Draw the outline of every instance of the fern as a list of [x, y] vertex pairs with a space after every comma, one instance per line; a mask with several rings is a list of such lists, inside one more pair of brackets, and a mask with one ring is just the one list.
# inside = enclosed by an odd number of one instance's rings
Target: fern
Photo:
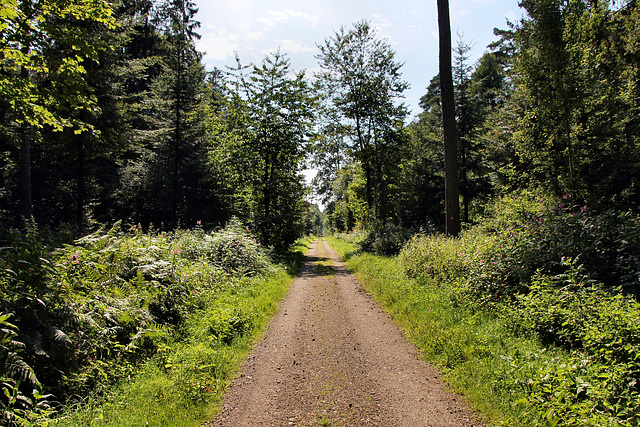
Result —
[[[0, 401], [0, 418], [9, 425], [21, 420], [26, 412], [34, 409], [36, 404], [40, 397], [39, 390], [41, 386], [32, 367], [20, 357], [19, 352], [25, 348], [24, 344], [16, 340], [18, 327], [8, 321], [13, 314], [0, 314], [0, 392], [3, 397]], [[32, 391], [32, 397], [25, 395], [23, 384], [29, 385]]]

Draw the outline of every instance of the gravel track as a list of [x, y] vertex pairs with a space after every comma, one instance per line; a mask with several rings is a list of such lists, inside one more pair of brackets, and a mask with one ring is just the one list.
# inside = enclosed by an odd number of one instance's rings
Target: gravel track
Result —
[[482, 425], [459, 397], [449, 392], [441, 380], [439, 372], [421, 359], [418, 350], [406, 340], [399, 329], [361, 287], [332, 248], [322, 239], [312, 244], [304, 266], [271, 322], [265, 336], [258, 344], [225, 396], [223, 412], [209, 426], [396, 426], [469, 427]]

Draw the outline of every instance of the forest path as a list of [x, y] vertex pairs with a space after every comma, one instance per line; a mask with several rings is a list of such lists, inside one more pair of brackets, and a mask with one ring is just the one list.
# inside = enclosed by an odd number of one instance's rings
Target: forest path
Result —
[[223, 412], [210, 426], [412, 426], [481, 426], [480, 422], [458, 397], [448, 392], [437, 371], [421, 359], [417, 349], [407, 341], [398, 328], [362, 288], [333, 249], [322, 239], [312, 244], [304, 266], [271, 322], [268, 331], [248, 359], [240, 375], [233, 383], [225, 398]]

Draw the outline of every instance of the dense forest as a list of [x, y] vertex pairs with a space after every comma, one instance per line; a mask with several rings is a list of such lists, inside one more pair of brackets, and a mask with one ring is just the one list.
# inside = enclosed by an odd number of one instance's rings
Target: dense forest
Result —
[[[406, 267], [410, 275], [422, 277], [416, 266], [434, 262], [421, 258], [418, 239], [446, 231], [441, 76], [425, 76], [426, 92], [420, 101], [421, 113], [411, 122], [402, 94], [408, 87], [392, 46], [365, 20], [340, 28], [317, 45], [318, 74], [292, 70], [289, 57], [277, 49], [257, 64], [242, 64], [240, 51], [235, 68], [206, 70], [195, 44], [198, 39], [197, 7], [190, 0], [8, 0], [0, 5], [0, 320], [1, 410], [6, 423], [49, 417], [67, 402], [79, 403], [85, 396], [107, 387], [93, 376], [129, 375], [140, 359], [159, 353], [167, 335], [183, 336], [190, 314], [206, 308], [201, 289], [216, 286], [218, 299], [252, 287], [244, 282], [276, 274], [272, 257], [281, 256], [303, 235], [357, 232], [361, 249], [394, 256], [410, 240], [403, 257], [418, 260]], [[587, 277], [605, 285], [606, 293], [637, 299], [640, 294], [640, 10], [636, 1], [523, 0], [524, 18], [495, 31], [496, 39], [475, 63], [470, 61], [472, 46], [460, 36], [453, 46], [453, 72], [461, 232], [479, 228], [499, 234], [509, 227], [513, 234], [499, 236], [505, 246], [522, 237], [528, 244], [490, 253], [493, 260], [506, 268], [482, 277], [465, 297], [495, 305], [506, 295], [530, 295], [531, 289], [523, 285], [536, 271], [552, 275], [578, 268], [569, 259], [593, 262]], [[220, 343], [257, 322], [248, 315], [217, 314], [229, 321], [213, 334]], [[211, 273], [202, 259], [216, 265], [215, 279], [234, 286], [209, 285], [201, 276]], [[308, 167], [319, 171], [310, 188], [301, 172]], [[578, 348], [583, 341], [548, 338]], [[313, 197], [323, 200], [324, 212], [308, 201]], [[499, 222], [503, 213], [522, 222]], [[133, 318], [143, 321], [144, 327], [133, 326]]]
[[[318, 45], [317, 57], [322, 71], [313, 76], [291, 70], [288, 56], [278, 51], [268, 55], [260, 65], [238, 63], [236, 69], [205, 71], [195, 44], [199, 23], [192, 2], [123, 1], [114, 6], [99, 1], [67, 2], [9, 2], [3, 8], [2, 137], [2, 224], [21, 227], [21, 218], [34, 218], [39, 225], [59, 228], [61, 224], [79, 231], [120, 219], [128, 224], [167, 230], [192, 227], [199, 220], [207, 227], [220, 226], [234, 215], [256, 227], [267, 246], [285, 246], [308, 229], [316, 212], [304, 200], [305, 190], [300, 171], [310, 163], [319, 173], [313, 190], [323, 198], [332, 229], [340, 231], [361, 227], [441, 228], [444, 219], [441, 112], [439, 77], [434, 75], [421, 102], [422, 112], [411, 124], [402, 97], [407, 86], [392, 47], [365, 21], [341, 29]], [[638, 92], [637, 11], [634, 1], [620, 5], [534, 1], [521, 3], [527, 13], [522, 21], [495, 33], [500, 37], [474, 65], [469, 62], [470, 46], [461, 38], [455, 46], [453, 67], [463, 223], [473, 223], [493, 195], [539, 186], [557, 196], [572, 195], [575, 201], [593, 207], [638, 208]]]

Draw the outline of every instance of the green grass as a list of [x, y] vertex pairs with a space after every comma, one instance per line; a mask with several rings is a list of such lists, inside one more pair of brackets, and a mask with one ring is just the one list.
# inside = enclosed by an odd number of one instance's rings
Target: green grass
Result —
[[[170, 340], [148, 361], [141, 365], [134, 376], [122, 380], [108, 393], [98, 398], [87, 398], [82, 405], [67, 410], [52, 425], [64, 426], [199, 426], [213, 418], [219, 412], [221, 399], [227, 386], [265, 329], [270, 318], [277, 310], [279, 301], [284, 297], [306, 251], [312, 239], [298, 241], [288, 256], [287, 268], [275, 271], [265, 276], [244, 279], [238, 287], [215, 304], [208, 306], [196, 315], [190, 317], [185, 326], [185, 335], [178, 341]], [[213, 326], [218, 320], [234, 314], [238, 305], [242, 305], [242, 313], [249, 313], [247, 318], [242, 318], [249, 326], [243, 334], [226, 343], [211, 333]]]
[[434, 284], [421, 285], [406, 276], [397, 258], [378, 256], [366, 253], [353, 256], [355, 246], [333, 238], [328, 238], [329, 243], [344, 257], [348, 255], [347, 265], [367, 290], [403, 329], [407, 337], [419, 348], [426, 359], [442, 370], [449, 385], [457, 392], [492, 425], [517, 426], [547, 425], [537, 423], [537, 411], [532, 410], [526, 395], [526, 384], [540, 372], [546, 372], [550, 364], [559, 366], [570, 363], [570, 358], [560, 351], [545, 349], [536, 340], [515, 336], [509, 327], [498, 318], [488, 313], [457, 306], [452, 303], [445, 289]]

